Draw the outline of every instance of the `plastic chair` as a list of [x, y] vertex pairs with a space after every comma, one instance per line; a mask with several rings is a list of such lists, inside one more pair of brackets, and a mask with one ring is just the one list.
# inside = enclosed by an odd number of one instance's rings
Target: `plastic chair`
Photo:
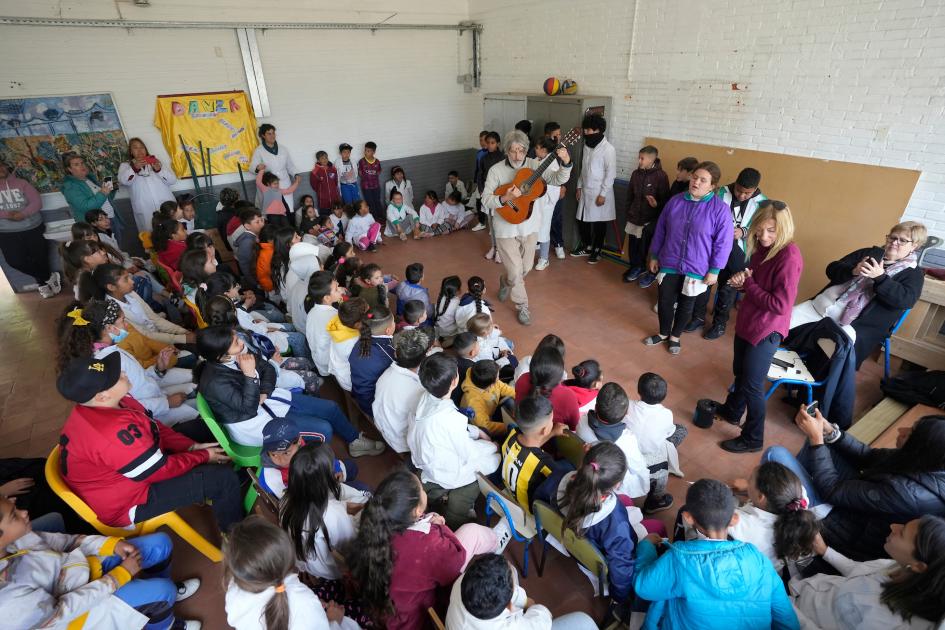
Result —
[[[247, 446], [231, 441], [224, 428], [217, 422], [209, 405], [203, 395], [198, 393], [196, 398], [197, 410], [214, 437], [233, 462], [239, 467], [256, 469], [257, 477], [261, 472], [261, 446]], [[247, 513], [251, 512], [258, 495], [255, 487], [251, 484], [244, 498], [244, 508]]]
[[884, 380], [888, 380], [890, 376], [890, 362], [891, 340], [892, 335], [896, 334], [909, 314], [912, 309], [906, 309], [899, 317], [887, 336], [882, 342], [882, 346], [884, 354]]
[[48, 456], [45, 466], [45, 475], [50, 488], [84, 520], [90, 524], [102, 535], [119, 537], [138, 536], [152, 533], [162, 526], [166, 526], [194, 548], [213, 562], [219, 562], [223, 559], [221, 550], [207, 540], [175, 512], [169, 512], [142, 522], [132, 524], [129, 528], [112, 527], [101, 522], [91, 507], [72, 491], [60, 475], [60, 452], [58, 444]]
[[191, 301], [187, 298], [183, 298], [182, 301], [185, 306], [189, 309], [193, 317], [198, 328], [202, 329], [207, 327], [207, 323], [203, 318], [198, 307]]
[[485, 497], [485, 511], [487, 524], [493, 513], [501, 513], [500, 517], [504, 516], [511, 531], [513, 540], [524, 543], [522, 576], [527, 578], [528, 573], [530, 545], [537, 534], [534, 517], [527, 514], [525, 509], [480, 473], [477, 473], [477, 480], [481, 494]]
[[573, 530], [564, 528], [562, 516], [547, 503], [540, 501], [534, 501], [533, 510], [535, 515], [538, 535], [542, 541], [542, 554], [538, 564], [538, 576], [542, 576], [544, 565], [549, 544], [543, 531], [553, 536], [564, 545], [569, 554], [573, 556], [575, 560], [598, 578], [599, 594], [605, 593], [608, 577], [608, 568], [605, 558], [595, 545], [585, 538], [577, 536]]
[[165, 288], [176, 295], [183, 295], [183, 288], [181, 284], [182, 275], [180, 271], [175, 271], [158, 259], [156, 255], [151, 258], [156, 266], [158, 278], [165, 284]]
[[142, 245], [144, 250], [150, 252], [153, 248], [153, 244], [151, 236], [151, 232], [141, 231], [137, 234]]
[[813, 388], [822, 386], [824, 382], [815, 380], [802, 359], [796, 352], [779, 348], [773, 357], [791, 364], [792, 368], [785, 368], [773, 363], [768, 368], [767, 379], [772, 383], [765, 395], [766, 402], [780, 385], [785, 384], [802, 386], [806, 391], [806, 403], [810, 404], [813, 400]]
[[562, 436], [555, 438], [555, 444], [558, 454], [569, 462], [576, 470], [580, 468], [583, 462], [585, 451], [585, 441], [572, 432], [568, 431]]
[[433, 625], [437, 630], [446, 630], [443, 622], [436, 611], [431, 607], [427, 609], [427, 611]]

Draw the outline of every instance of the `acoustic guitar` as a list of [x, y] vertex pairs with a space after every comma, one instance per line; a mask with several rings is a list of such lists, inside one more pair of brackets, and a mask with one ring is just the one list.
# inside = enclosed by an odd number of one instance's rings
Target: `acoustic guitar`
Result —
[[557, 158], [556, 151], [562, 147], [566, 148], [576, 143], [582, 136], [582, 131], [578, 128], [573, 128], [560, 141], [553, 152], [544, 158], [537, 168], [533, 169], [525, 167], [518, 170], [510, 183], [504, 184], [496, 188], [494, 194], [500, 197], [505, 194], [514, 186], [518, 187], [522, 194], [518, 198], [510, 199], [496, 209], [497, 214], [511, 224], [519, 224], [531, 217], [534, 202], [546, 192], [546, 184], [541, 175]]

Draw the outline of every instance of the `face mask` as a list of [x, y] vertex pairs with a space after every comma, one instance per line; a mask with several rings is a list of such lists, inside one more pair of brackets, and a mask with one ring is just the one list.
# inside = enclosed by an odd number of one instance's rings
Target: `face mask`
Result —
[[241, 297], [234, 297], [230, 299], [232, 300], [230, 301], [234, 304], [233, 305], [238, 307], [241, 305], [242, 301]]
[[592, 148], [596, 147], [604, 138], [604, 134], [600, 132], [596, 133], [590, 134], [584, 134], [584, 142], [587, 147]]
[[118, 334], [109, 332], [109, 336], [115, 344], [119, 343], [127, 337], [129, 333], [127, 329], [122, 329]]

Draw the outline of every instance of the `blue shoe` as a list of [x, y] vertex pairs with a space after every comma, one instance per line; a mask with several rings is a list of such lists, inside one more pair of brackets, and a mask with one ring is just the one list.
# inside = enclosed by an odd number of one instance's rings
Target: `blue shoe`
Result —
[[643, 268], [631, 268], [624, 272], [622, 277], [623, 281], [627, 283], [631, 283], [637, 281], [643, 273]]
[[644, 272], [639, 278], [639, 286], [645, 289], [649, 287], [654, 283], [656, 279], [656, 275], [649, 272]]

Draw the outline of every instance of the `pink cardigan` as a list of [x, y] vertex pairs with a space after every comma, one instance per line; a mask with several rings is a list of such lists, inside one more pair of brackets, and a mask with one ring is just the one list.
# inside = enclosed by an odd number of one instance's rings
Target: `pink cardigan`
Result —
[[743, 288], [745, 298], [738, 308], [735, 331], [738, 336], [755, 346], [772, 332], [779, 332], [784, 339], [788, 333], [792, 310], [797, 296], [799, 280], [803, 269], [803, 260], [800, 250], [794, 243], [790, 243], [768, 262], [762, 262], [767, 254], [768, 249], [759, 247], [752, 255], [748, 266], [754, 273], [746, 281]]

